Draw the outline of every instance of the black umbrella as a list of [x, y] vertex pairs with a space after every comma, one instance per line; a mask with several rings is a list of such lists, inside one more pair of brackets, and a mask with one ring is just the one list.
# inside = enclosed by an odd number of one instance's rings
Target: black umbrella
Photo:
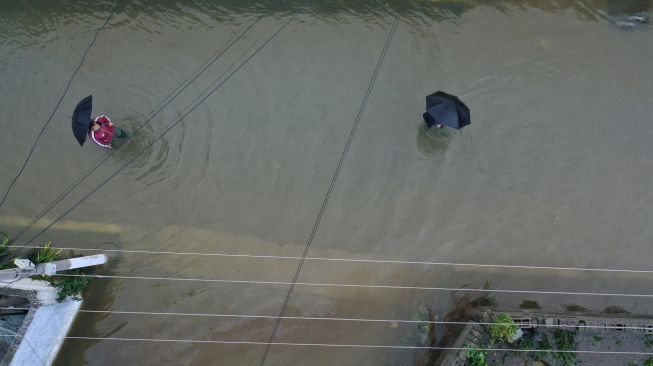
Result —
[[426, 97], [426, 112], [422, 115], [429, 128], [438, 123], [455, 129], [459, 129], [471, 123], [470, 116], [470, 110], [459, 98], [441, 91], [438, 91]]
[[83, 145], [86, 139], [90, 124], [92, 109], [92, 95], [89, 95], [78, 103], [74, 110], [72, 117], [72, 127], [73, 133], [80, 145]]

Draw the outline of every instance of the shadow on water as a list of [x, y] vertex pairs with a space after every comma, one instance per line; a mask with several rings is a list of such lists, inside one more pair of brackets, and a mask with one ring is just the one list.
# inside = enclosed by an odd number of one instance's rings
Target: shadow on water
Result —
[[448, 128], [430, 128], [423, 122], [418, 126], [417, 141], [417, 145], [418, 149], [423, 156], [427, 158], [430, 158], [443, 155], [447, 148], [455, 132], [453, 132]]

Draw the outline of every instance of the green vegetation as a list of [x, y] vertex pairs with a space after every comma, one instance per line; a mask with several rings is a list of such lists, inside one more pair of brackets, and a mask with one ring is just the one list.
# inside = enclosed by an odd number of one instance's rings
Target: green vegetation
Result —
[[522, 309], [541, 309], [541, 307], [537, 301], [530, 300], [524, 299], [526, 300], [523, 300], [519, 307]]
[[644, 366], [653, 366], [653, 358], [649, 358], [644, 362]]
[[645, 342], [645, 344], [646, 348], [650, 348], [653, 347], [653, 335], [646, 335]]
[[57, 301], [64, 301], [67, 297], [71, 297], [75, 299], [81, 299], [80, 295], [90, 281], [79, 268], [78, 269], [66, 271], [67, 274], [82, 275], [81, 277], [76, 276], [72, 277], [64, 276], [66, 277], [58, 276], [33, 276], [32, 278], [36, 280], [42, 280], [46, 281], [51, 285], [59, 290], [58, 292]]
[[602, 342], [603, 338], [603, 337], [598, 335], [594, 335], [592, 336], [592, 340], [591, 342], [593, 346], [597, 346], [598, 344]]
[[468, 350], [467, 359], [469, 366], [488, 366], [487, 360], [486, 362], [487, 355], [486, 351], [483, 351], [472, 348]]
[[[556, 345], [557, 350], [562, 351], [576, 351], [577, 343], [575, 339], [575, 332], [568, 330], [556, 330], [554, 333], [554, 338]], [[578, 361], [575, 353], [569, 352], [555, 352], [553, 355], [554, 358], [559, 361], [562, 365], [566, 366], [570, 366], [575, 365]]]
[[534, 340], [531, 338], [523, 338], [518, 342], [517, 347], [522, 350], [533, 350], [537, 349], [536, 345], [534, 344]]
[[61, 249], [55, 249], [51, 248], [51, 243], [52, 242], [48, 241], [41, 250], [36, 253], [31, 259], [35, 264], [44, 263], [55, 261], [59, 259], [62, 251]]
[[513, 318], [506, 314], [501, 314], [495, 319], [495, 323], [498, 323], [490, 326], [490, 337], [492, 342], [494, 343], [502, 341], [508, 343], [512, 342], [513, 339], [519, 328], [514, 322]]
[[624, 346], [623, 345], [623, 341], [624, 340], [615, 338], [615, 344], [620, 347]]
[[538, 360], [542, 360], [546, 358], [551, 352], [552, 350], [552, 346], [547, 335], [545, 334], [544, 333], [542, 339], [538, 342], [537, 347], [540, 350], [536, 352], [535, 357]]
[[[65, 271], [66, 274], [83, 275], [81, 276], [58, 276], [60, 275], [50, 276], [40, 275], [31, 277], [32, 279], [46, 281], [52, 286], [58, 289], [58, 294], [57, 299], [60, 303], [68, 297], [79, 299], [82, 292], [90, 280], [88, 277], [82, 276], [87, 273], [82, 269]], [[51, 242], [47, 242], [41, 250], [30, 253], [27, 257], [35, 264], [39, 264], [46, 263], [62, 259], [62, 249], [51, 248]], [[6, 247], [9, 242], [8, 237], [0, 232], [0, 269], [5, 269], [16, 268], [12, 261], [16, 258], [9, 258], [7, 254]], [[70, 258], [77, 256], [72, 252], [65, 258]]]

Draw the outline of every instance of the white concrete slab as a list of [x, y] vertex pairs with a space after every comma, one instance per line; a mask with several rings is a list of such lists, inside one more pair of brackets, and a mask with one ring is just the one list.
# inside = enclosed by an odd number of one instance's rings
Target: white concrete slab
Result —
[[65, 302], [42, 306], [35, 310], [34, 316], [25, 335], [17, 349], [10, 366], [36, 366], [51, 365], [55, 358], [73, 321], [75, 316], [81, 305], [82, 301], [72, 300], [65, 301]]

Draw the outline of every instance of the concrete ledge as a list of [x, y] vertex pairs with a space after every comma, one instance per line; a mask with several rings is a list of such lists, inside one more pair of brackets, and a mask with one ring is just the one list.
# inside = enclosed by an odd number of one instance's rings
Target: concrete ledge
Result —
[[55, 358], [64, 340], [64, 338], [69, 330], [82, 302], [77, 300], [68, 300], [61, 303], [56, 303], [39, 307], [33, 310], [34, 314], [22, 338], [14, 354], [10, 366], [51, 365]]
[[16, 296], [27, 298], [31, 305], [30, 309], [18, 331], [15, 341], [0, 362], [0, 366], [43, 366], [52, 364], [66, 336], [83, 301], [70, 299], [60, 303], [56, 301], [57, 289], [42, 281], [35, 281], [28, 278], [24, 278], [9, 285], [0, 291], [7, 296]]

